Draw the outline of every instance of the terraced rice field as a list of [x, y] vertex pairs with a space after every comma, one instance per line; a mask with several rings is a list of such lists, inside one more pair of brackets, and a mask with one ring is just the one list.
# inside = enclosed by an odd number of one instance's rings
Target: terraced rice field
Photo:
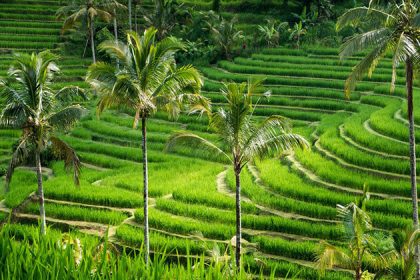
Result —
[[[408, 151], [408, 131], [405, 119], [404, 78], [398, 78], [395, 94], [389, 94], [388, 82], [391, 78], [391, 61], [385, 59], [371, 79], [360, 82], [349, 100], [344, 100], [343, 83], [351, 68], [357, 61], [357, 56], [340, 63], [335, 49], [293, 50], [280, 48], [263, 50], [248, 57], [240, 57], [231, 62], [221, 61], [216, 65], [199, 69], [205, 77], [204, 94], [212, 99], [215, 107], [224, 105], [219, 91], [222, 81], [245, 81], [252, 76], [267, 76], [265, 84], [273, 93], [269, 100], [260, 98], [255, 118], [275, 114], [283, 115], [293, 120], [294, 130], [311, 141], [313, 150], [282, 154], [280, 157], [251, 163], [243, 173], [243, 216], [244, 238], [258, 247], [257, 257], [265, 258], [266, 270], [276, 267], [276, 276], [295, 275], [302, 279], [315, 279], [314, 256], [320, 239], [326, 239], [336, 244], [342, 241], [343, 230], [338, 223], [335, 206], [351, 202], [361, 195], [364, 183], [369, 186], [372, 197], [367, 206], [375, 227], [386, 230], [405, 227], [410, 224], [411, 214]], [[91, 110], [77, 128], [62, 137], [78, 151], [84, 165], [80, 188], [75, 188], [59, 162], [44, 170], [47, 223], [64, 230], [72, 228], [91, 234], [102, 235], [109, 229], [110, 238], [113, 242], [139, 248], [142, 242], [142, 185], [140, 131], [131, 129], [132, 123], [131, 112], [107, 112], [98, 119], [95, 113], [95, 99], [84, 104]], [[234, 197], [234, 179], [232, 170], [219, 158], [187, 147], [181, 147], [171, 154], [163, 152], [166, 140], [175, 131], [190, 130], [212, 140], [214, 136], [207, 130], [207, 119], [184, 115], [174, 122], [168, 121], [164, 115], [158, 114], [149, 124], [151, 250], [183, 254], [189, 253], [199, 255], [217, 244], [224, 251], [235, 232]], [[29, 0], [0, 5], [0, 48], [6, 50], [27, 51], [58, 47], [60, 24], [53, 21], [52, 16], [56, 1], [39, 1], [29, 9], [20, 7], [25, 3], [35, 3]], [[30, 199], [36, 189], [35, 175], [30, 168], [21, 168], [16, 172], [8, 194], [0, 193], [0, 212], [8, 213], [12, 208], [16, 209], [13, 220], [17, 223], [37, 224], [37, 205]], [[71, 84], [86, 87], [82, 79], [90, 60], [64, 56], [60, 62], [63, 71], [57, 88]], [[14, 143], [19, 135], [18, 131], [0, 130], [0, 167], [6, 166]], [[345, 279], [351, 277], [347, 271], [329, 271], [323, 279]], [[2, 55], [0, 59], [0, 75], [5, 75], [11, 55]], [[250, 269], [258, 272], [257, 261], [249, 256], [246, 260]], [[420, 91], [418, 86], [415, 90], [416, 103], [420, 103]], [[420, 111], [417, 109], [416, 124], [420, 128]], [[420, 131], [415, 136], [420, 142]], [[7, 216], [0, 213], [0, 220]]]

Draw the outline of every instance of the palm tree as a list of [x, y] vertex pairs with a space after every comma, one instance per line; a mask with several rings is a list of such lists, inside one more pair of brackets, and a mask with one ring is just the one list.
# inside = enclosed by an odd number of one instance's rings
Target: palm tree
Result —
[[337, 205], [338, 216], [342, 221], [345, 233], [344, 236], [348, 246], [345, 248], [335, 246], [325, 241], [321, 241], [316, 265], [322, 275], [326, 269], [331, 269], [335, 266], [339, 266], [343, 268], [355, 271], [355, 279], [360, 280], [370, 272], [362, 270], [366, 261], [372, 267], [381, 270], [386, 269], [390, 261], [395, 255], [392, 249], [392, 239], [381, 232], [373, 230], [371, 220], [365, 209], [365, 203], [368, 197], [365, 191], [365, 195], [359, 202], [347, 204], [347, 206]]
[[69, 97], [78, 95], [81, 91], [76, 87], [69, 87], [56, 91], [51, 88], [54, 76], [59, 70], [55, 63], [57, 57], [49, 52], [42, 52], [38, 54], [26, 55], [16, 55], [15, 61], [9, 70], [7, 79], [0, 81], [1, 96], [5, 97], [5, 105], [0, 116], [0, 124], [5, 127], [22, 129], [22, 135], [10, 162], [6, 176], [6, 190], [8, 190], [14, 169], [28, 159], [29, 152], [34, 154], [36, 166], [41, 223], [41, 233], [46, 234], [46, 227], [41, 162], [40, 155], [47, 147], [51, 147], [56, 157], [64, 161], [66, 168], [73, 168], [74, 173], [73, 177], [75, 184], [79, 184], [80, 161], [75, 152], [72, 148], [56, 136], [57, 130], [70, 128], [82, 115], [83, 109], [78, 105], [65, 106], [66, 101]]
[[236, 16], [229, 21], [225, 19], [220, 16], [220, 20], [214, 24], [209, 23], [210, 30], [213, 36], [216, 45], [218, 45], [221, 51], [223, 56], [228, 59], [231, 57], [232, 48], [239, 40], [243, 39], [243, 31], [238, 31], [236, 27], [237, 20]]
[[186, 20], [192, 17], [188, 9], [185, 8], [183, 3], [179, 3], [175, 0], [155, 0], [154, 7], [155, 5], [155, 11], [151, 13], [147, 11], [144, 11], [144, 18], [148, 26], [154, 26], [158, 31], [157, 36], [159, 40], [169, 35], [173, 29], [178, 25], [184, 25]]
[[226, 147], [225, 151], [221, 149], [215, 144], [195, 134], [182, 132], [172, 135], [167, 144], [167, 150], [171, 150], [178, 144], [184, 144], [204, 149], [209, 149], [223, 155], [233, 166], [236, 183], [236, 265], [239, 270], [240, 267], [241, 239], [242, 235], [241, 224], [241, 192], [240, 175], [242, 170], [246, 165], [250, 161], [257, 157], [262, 157], [270, 155], [280, 150], [286, 150], [297, 146], [302, 147], [309, 147], [307, 141], [299, 135], [291, 133], [289, 123], [283, 117], [277, 116], [272, 116], [265, 119], [261, 124], [257, 124], [253, 121], [252, 116], [255, 109], [251, 100], [255, 94], [261, 92], [261, 79], [240, 84], [233, 83], [225, 84], [221, 92], [225, 99], [227, 104], [226, 108], [221, 108], [217, 111], [211, 114], [210, 121], [210, 126], [221, 139], [221, 144]]
[[135, 113], [133, 128], [136, 128], [141, 119], [142, 136], [144, 199], [144, 221], [145, 261], [148, 262], [149, 248], [148, 203], [148, 182], [146, 122], [158, 109], [166, 110], [171, 118], [176, 118], [182, 109], [189, 109], [193, 111], [208, 110], [207, 100], [199, 95], [202, 84], [201, 74], [191, 65], [177, 67], [174, 56], [177, 51], [183, 49], [183, 44], [173, 37], [169, 37], [156, 43], [156, 29], [152, 27], [144, 31], [143, 37], [132, 31], [127, 32], [127, 44], [110, 41], [102, 43], [99, 48], [112, 57], [120, 61], [120, 69], [106, 63], [99, 62], [90, 66], [88, 70], [86, 80], [101, 95], [98, 105], [98, 113], [112, 106], [122, 106], [132, 109]]
[[116, 0], [104, 0], [104, 2], [103, 4], [105, 9], [111, 14], [113, 19], [114, 35], [116, 41], [118, 41], [118, 30], [117, 15], [117, 11], [119, 10], [123, 10], [127, 9], [127, 7]]
[[[355, 67], [345, 83], [345, 93], [347, 98], [354, 89], [357, 81], [363, 78], [367, 72], [370, 77], [381, 58], [388, 52], [392, 52], [393, 56], [392, 61], [393, 65], [392, 70], [391, 92], [394, 90], [397, 73], [396, 69], [401, 64], [405, 64], [406, 74], [406, 82], [409, 130], [410, 156], [410, 169], [412, 202], [413, 212], [413, 224], [415, 229], [419, 227], [417, 186], [416, 177], [416, 159], [414, 129], [413, 106], [413, 63], [418, 56], [420, 31], [420, 24], [419, 5], [410, 0], [401, 0], [400, 4], [391, 5], [387, 8], [370, 6], [368, 7], [358, 7], [349, 10], [338, 19], [337, 24], [337, 30], [341, 30], [344, 26], [370, 23], [373, 29], [364, 33], [355, 35], [343, 44], [340, 55], [343, 58], [366, 49], [370, 52]], [[420, 275], [420, 268], [417, 264], [417, 275]]]
[[95, 29], [94, 25], [97, 17], [106, 22], [110, 22], [113, 17], [106, 9], [106, 7], [103, 2], [95, 2], [95, 0], [73, 0], [71, 4], [67, 6], [60, 8], [57, 12], [57, 18], [61, 19], [65, 18], [62, 30], [62, 32], [74, 27], [76, 23], [81, 22], [86, 24], [88, 32], [88, 36], [87, 42], [90, 41], [93, 61], [95, 64], [96, 60], [95, 47], [94, 39], [95, 33]]

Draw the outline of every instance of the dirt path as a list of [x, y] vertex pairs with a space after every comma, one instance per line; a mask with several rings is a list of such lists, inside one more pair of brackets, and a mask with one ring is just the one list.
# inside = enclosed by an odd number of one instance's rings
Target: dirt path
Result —
[[[294, 154], [290, 154], [285, 158], [291, 163], [293, 168], [309, 180], [314, 182], [319, 185], [325, 186], [326, 188], [334, 190], [338, 190], [342, 192], [351, 193], [357, 195], [363, 195], [363, 190], [356, 189], [335, 184], [327, 182], [322, 179], [317, 175], [311, 171], [307, 169], [295, 158]], [[371, 196], [387, 199], [402, 200], [411, 201], [411, 199], [407, 197], [398, 196], [379, 193], [369, 192]]]
[[[360, 171], [373, 174], [377, 176], [388, 177], [388, 178], [399, 179], [399, 180], [404, 179], [410, 179], [409, 175], [400, 174], [391, 172], [383, 171], [365, 167], [358, 166], [347, 162], [332, 153], [321, 146], [319, 140], [317, 140], [314, 146], [318, 152], [322, 154], [326, 157], [338, 163], [344, 167], [351, 169]], [[420, 182], [420, 177], [418, 181]]]
[[83, 203], [68, 201], [57, 200], [53, 199], [45, 198], [45, 202], [47, 202], [64, 205], [76, 206], [92, 208], [106, 210], [121, 212], [127, 213], [133, 216], [136, 209], [134, 208], [127, 208], [108, 206], [96, 205]]
[[[311, 217], [295, 213], [285, 212], [268, 207], [264, 206], [254, 203], [255, 206], [262, 211], [278, 216], [290, 219], [298, 220], [302, 220], [314, 222], [320, 222], [327, 223], [336, 224], [339, 222], [335, 220], [322, 219]], [[254, 182], [266, 192], [280, 200], [283, 199], [291, 199], [293, 198], [288, 198], [281, 195], [273, 191], [263, 183], [259, 176], [259, 173], [257, 169], [254, 165], [248, 164], [247, 167], [251, 174], [254, 179]], [[297, 199], [295, 203], [300, 203]]]
[[[241, 197], [242, 201], [252, 204], [264, 213], [289, 219], [298, 220], [303, 220], [313, 222], [336, 223], [336, 221], [334, 221], [323, 219], [319, 219], [306, 216], [294, 213], [285, 212], [267, 207], [256, 203], [248, 197], [242, 194]], [[217, 175], [217, 190], [221, 193], [231, 197], [235, 198], [235, 193], [227, 187], [226, 182], [226, 177], [227, 169]], [[283, 199], [285, 198], [269, 190], [263, 185], [259, 184], [259, 186], [272, 195], [277, 197], [279, 199]]]
[[[42, 167], [42, 174], [48, 178], [50, 178], [54, 177], [54, 173], [52, 169], [46, 167]], [[26, 166], [20, 166], [15, 169], [28, 171], [36, 173], [36, 167]]]
[[[395, 119], [400, 121], [404, 123], [406, 125], [408, 125], [408, 120], [403, 117], [401, 113], [402, 111], [400, 108], [399, 110], [395, 112], [394, 117]], [[414, 126], [417, 128], [420, 128], [420, 125], [415, 124]]]
[[[87, 230], [90, 232], [95, 232], [99, 234], [99, 235], [103, 235], [105, 233], [109, 226], [108, 225], [99, 223], [83, 221], [65, 220], [50, 217], [46, 216], [46, 221], [51, 224], [59, 224], [66, 225], [68, 226], [77, 228], [81, 230]], [[19, 213], [14, 213], [14, 217], [18, 219], [22, 219], [39, 220], [40, 216], [35, 214]]]
[[5, 199], [3, 200], [1, 200], [0, 203], [0, 212], [3, 212], [9, 214], [11, 213], [11, 209], [7, 207], [5, 203]]
[[[316, 269], [316, 263], [314, 262], [309, 261], [305, 260], [301, 260], [292, 258], [275, 255], [274, 255], [267, 253], [263, 253], [259, 252], [259, 254], [267, 258], [272, 259], [278, 260], [285, 261], [303, 266], [314, 269]], [[353, 274], [353, 271], [339, 268], [335, 268], [331, 269], [327, 269], [327, 270], [332, 271], [339, 271]]]
[[[184, 239], [188, 239], [200, 241], [214, 242], [219, 243], [229, 244], [231, 242], [228, 240], [222, 240], [207, 238], [203, 237], [199, 237], [195, 235], [189, 235], [179, 234], [159, 229], [154, 228], [150, 228], [150, 230], [161, 234], [170, 236]], [[131, 226], [143, 229], [144, 228], [142, 224], [137, 223], [134, 219], [130, 219], [125, 222], [125, 224], [127, 224]]]
[[380, 133], [376, 131], [370, 127], [369, 120], [366, 120], [363, 124], [363, 126], [369, 133], [382, 138], [388, 139], [388, 140], [400, 143], [407, 145], [408, 145], [408, 142], [403, 141], [387, 136]]
[[110, 169], [106, 168], [105, 168], [91, 164], [84, 162], [81, 163], [84, 167], [98, 171], [107, 171]]
[[[403, 160], [408, 160], [409, 158], [408, 156], [404, 156], [391, 154], [386, 153], [371, 149], [372, 148], [365, 147], [357, 143], [352, 139], [348, 136], [347, 136], [345, 132], [344, 126], [343, 124], [339, 126], [339, 131], [341, 139], [342, 138], [349, 144], [361, 150], [367, 151], [367, 152], [379, 155], [386, 158], [391, 158]], [[419, 160], [420, 162], [420, 159], [416, 159]], [[408, 149], [407, 152], [408, 154]]]

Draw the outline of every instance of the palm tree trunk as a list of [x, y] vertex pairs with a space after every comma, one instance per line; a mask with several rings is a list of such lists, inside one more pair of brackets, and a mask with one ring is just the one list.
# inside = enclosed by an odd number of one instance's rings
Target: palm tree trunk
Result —
[[149, 234], [148, 211], [148, 174], [147, 151], [147, 140], [146, 119], [144, 116], [142, 119], [142, 141], [143, 163], [143, 176], [144, 190], [143, 194], [144, 198], [144, 241], [145, 257], [145, 261], [146, 265], [148, 263], [149, 255]]
[[46, 218], [45, 214], [44, 197], [43, 187], [42, 176], [42, 169], [41, 164], [40, 153], [38, 149], [37, 149], [35, 153], [36, 161], [36, 171], [37, 175], [38, 191], [39, 200], [40, 208], [41, 228], [41, 233], [42, 235], [46, 235]]
[[[419, 226], [418, 207], [417, 185], [416, 172], [416, 158], [414, 126], [413, 107], [413, 65], [411, 61], [407, 59], [406, 66], [406, 76], [407, 98], [407, 108], [409, 127], [409, 135], [410, 157], [410, 167], [411, 189], [412, 198], [413, 216], [413, 225], [416, 230]], [[419, 256], [420, 258], [419, 250], [419, 246], [416, 246], [416, 270], [417, 280], [420, 273], [420, 267]]]
[[118, 32], [117, 17], [116, 9], [114, 7], [113, 12], [114, 16], [113, 20], [114, 30], [114, 34], [115, 40], [117, 43], [118, 39]]
[[242, 236], [241, 223], [241, 193], [240, 176], [240, 172], [239, 168], [235, 167], [236, 190], [236, 266], [237, 270], [240, 270], [241, 266], [241, 240]]
[[[114, 31], [115, 43], [118, 43], [118, 33], [117, 16], [116, 10], [115, 8], [113, 9], [114, 19], [113, 18]], [[116, 60], [116, 65], [118, 69], [119, 67], [119, 62], [117, 58]]]
[[92, 53], [93, 63], [96, 63], [95, 47], [94, 40], [94, 22], [91, 18], [90, 23], [90, 37]]
[[135, 28], [135, 30], [138, 34], [138, 30], [137, 15], [137, 4], [135, 4], [134, 9], [134, 16], [135, 20], [134, 22]]
[[362, 272], [360, 268], [358, 268], [356, 269], [355, 280], [361, 280], [362, 278]]
[[132, 0], [130, 0], [128, 1], [128, 5], [129, 21], [129, 30], [132, 30]]

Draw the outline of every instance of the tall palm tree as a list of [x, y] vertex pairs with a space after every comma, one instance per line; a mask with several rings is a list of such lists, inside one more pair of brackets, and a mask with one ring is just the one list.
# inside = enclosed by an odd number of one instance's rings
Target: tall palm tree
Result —
[[201, 75], [192, 65], [177, 67], [174, 56], [177, 51], [183, 48], [183, 44], [174, 38], [170, 37], [158, 42], [156, 40], [157, 29], [153, 28], [148, 28], [141, 37], [133, 31], [127, 32], [127, 44], [110, 41], [102, 43], [99, 48], [120, 61], [120, 69], [106, 63], [99, 62], [90, 66], [88, 70], [86, 80], [101, 95], [98, 105], [98, 113], [112, 106], [122, 106], [131, 109], [135, 112], [133, 128], [137, 127], [141, 120], [142, 139], [144, 190], [144, 229], [145, 251], [145, 261], [148, 262], [149, 248], [148, 203], [148, 179], [146, 131], [147, 120], [159, 109], [167, 111], [171, 118], [176, 118], [182, 109], [187, 109], [194, 111], [208, 110], [207, 100], [199, 95], [202, 84]]
[[74, 0], [67, 6], [61, 7], [57, 12], [57, 18], [61, 19], [65, 18], [64, 23], [62, 28], [62, 32], [74, 27], [76, 23], [80, 22], [86, 24], [88, 32], [87, 31], [88, 36], [87, 43], [89, 40], [91, 44], [92, 58], [94, 63], [96, 62], [95, 45], [94, 39], [95, 33], [95, 21], [97, 17], [106, 22], [110, 22], [113, 17], [106, 9], [105, 3], [97, 0], [78, 0]]
[[47, 147], [51, 147], [56, 157], [64, 161], [66, 168], [73, 168], [75, 185], [79, 183], [80, 162], [74, 150], [56, 136], [57, 130], [70, 128], [82, 115], [84, 109], [78, 105], [65, 105], [69, 97], [78, 95], [81, 91], [75, 87], [64, 88], [58, 91], [51, 88], [54, 76], [59, 70], [55, 63], [57, 57], [49, 52], [42, 52], [38, 54], [26, 55], [16, 55], [15, 60], [8, 72], [8, 78], [0, 82], [0, 93], [5, 99], [5, 105], [0, 116], [0, 125], [11, 128], [22, 129], [22, 134], [17, 147], [12, 156], [6, 175], [6, 189], [7, 191], [15, 168], [28, 158], [29, 153], [34, 153], [36, 166], [41, 223], [41, 233], [46, 234], [46, 227], [41, 162], [40, 155]]
[[297, 146], [302, 147], [309, 147], [307, 141], [299, 135], [291, 133], [289, 123], [283, 117], [277, 116], [272, 116], [267, 118], [260, 124], [256, 124], [252, 118], [255, 107], [252, 102], [253, 95], [261, 92], [261, 79], [240, 84], [233, 83], [225, 84], [221, 92], [225, 99], [227, 104], [226, 108], [221, 108], [217, 111], [211, 114], [210, 122], [210, 126], [220, 138], [222, 145], [227, 148], [223, 151], [214, 143], [194, 134], [182, 132], [172, 135], [167, 144], [167, 150], [171, 150], [178, 144], [184, 144], [214, 151], [224, 156], [233, 166], [236, 184], [236, 266], [240, 270], [241, 236], [242, 238], [241, 221], [241, 190], [240, 175], [242, 170], [246, 165], [250, 161], [257, 157], [262, 157], [270, 155], [277, 151], [290, 149]]
[[112, 15], [113, 22], [114, 36], [116, 41], [118, 41], [118, 22], [117, 24], [118, 16], [117, 11], [119, 10], [123, 10], [127, 9], [127, 7], [116, 0], [104, 0], [103, 4], [105, 9]]
[[[392, 4], [385, 8], [380, 6], [374, 6], [371, 0], [369, 7], [358, 7], [349, 10], [338, 19], [337, 24], [337, 31], [348, 25], [369, 24], [372, 29], [364, 33], [355, 35], [343, 44], [340, 55], [343, 58], [363, 50], [369, 50], [369, 52], [355, 67], [345, 83], [345, 93], [347, 98], [354, 89], [357, 81], [363, 78], [366, 73], [371, 76], [377, 65], [387, 52], [392, 52], [393, 56], [392, 61], [393, 65], [392, 70], [391, 92], [394, 90], [397, 73], [396, 69], [401, 64], [405, 64], [406, 74], [406, 82], [409, 130], [411, 181], [411, 187], [413, 214], [413, 225], [417, 229], [419, 225], [418, 208], [418, 202], [416, 172], [416, 159], [414, 129], [413, 104], [413, 65], [414, 61], [419, 54], [418, 50], [420, 47], [420, 24], [419, 5], [418, 1], [406, 0], [402, 0], [397, 4]], [[417, 269], [417, 274], [420, 275], [420, 268], [418, 264]]]

